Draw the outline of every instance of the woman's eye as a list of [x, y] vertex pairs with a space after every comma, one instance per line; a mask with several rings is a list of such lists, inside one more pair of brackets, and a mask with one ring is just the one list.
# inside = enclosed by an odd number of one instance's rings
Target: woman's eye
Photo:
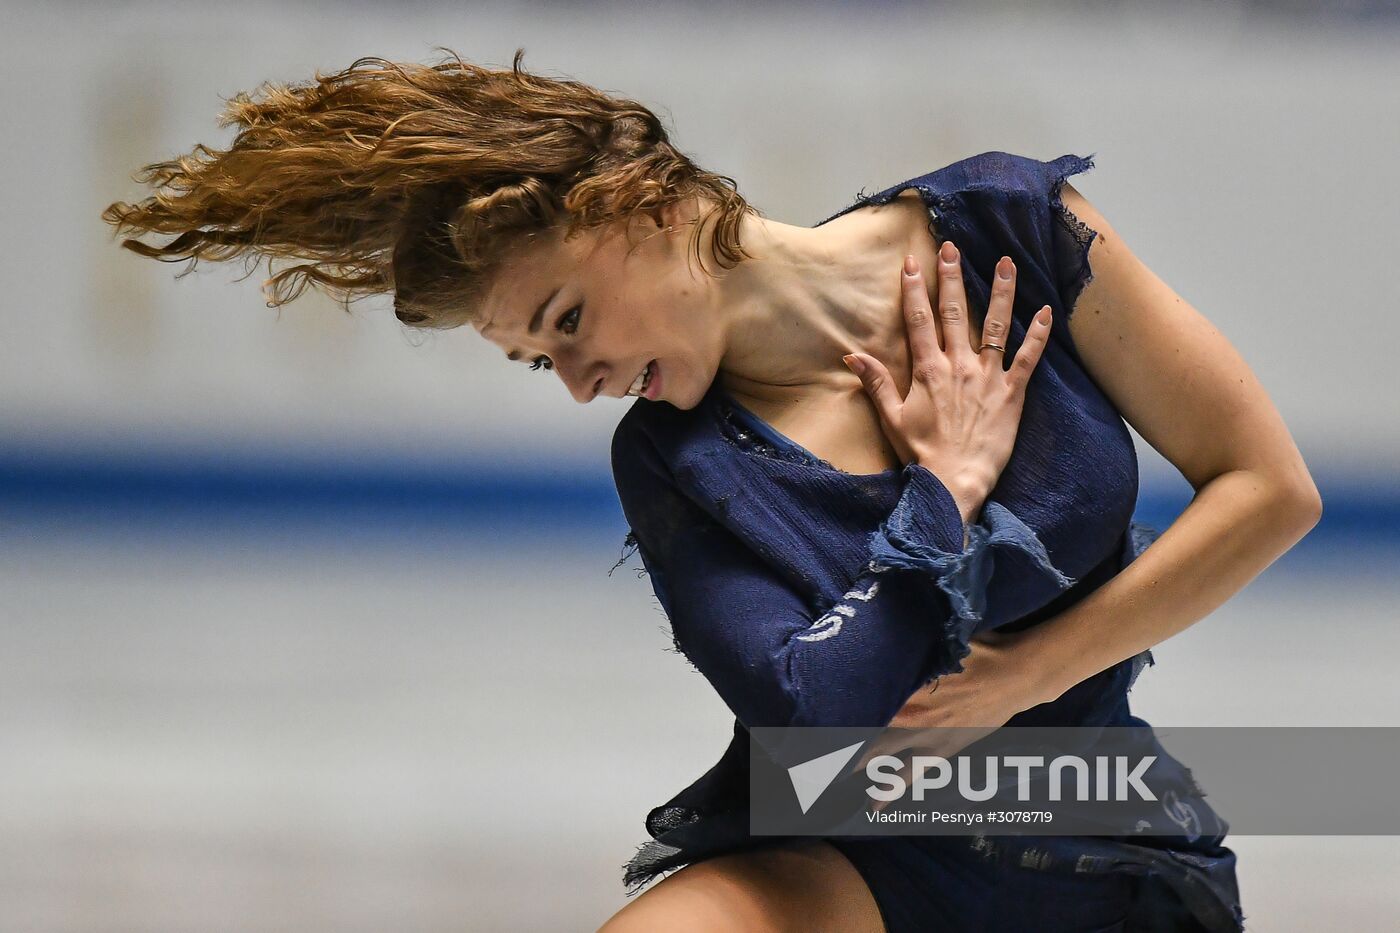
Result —
[[[560, 318], [556, 326], [559, 331], [568, 334], [574, 334], [578, 328], [579, 318], [581, 314], [581, 305], [576, 305]], [[546, 357], [542, 356], [534, 359], [530, 365], [531, 370], [547, 369], [553, 369], [553, 363]]]

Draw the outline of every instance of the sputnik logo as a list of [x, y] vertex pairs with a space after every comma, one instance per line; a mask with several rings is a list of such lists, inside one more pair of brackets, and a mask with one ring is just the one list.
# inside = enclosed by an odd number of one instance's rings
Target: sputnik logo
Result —
[[858, 742], [789, 768], [788, 772], [802, 812], [805, 815], [865, 743]]

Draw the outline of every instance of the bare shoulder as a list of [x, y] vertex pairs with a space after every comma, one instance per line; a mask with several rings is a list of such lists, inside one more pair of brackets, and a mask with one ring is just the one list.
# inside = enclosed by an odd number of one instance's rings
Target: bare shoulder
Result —
[[1223, 472], [1240, 468], [1280, 476], [1303, 491], [1312, 483], [1278, 410], [1242, 356], [1214, 324], [1159, 277], [1127, 245], [1101, 211], [1067, 182], [1061, 191], [1064, 208], [1097, 233], [1088, 252], [1092, 276], [1080, 294], [1066, 324], [1087, 370], [1134, 429], [1178, 468], [1195, 489]]

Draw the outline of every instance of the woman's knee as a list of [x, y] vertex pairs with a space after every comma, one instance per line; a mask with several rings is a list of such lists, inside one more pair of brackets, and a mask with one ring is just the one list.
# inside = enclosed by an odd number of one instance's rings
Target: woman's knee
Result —
[[741, 931], [785, 932], [789, 927], [779, 925], [780, 918], [773, 915], [772, 896], [764, 892], [762, 879], [745, 870], [746, 858], [730, 856], [721, 856], [684, 867], [641, 893], [600, 928], [599, 933], [650, 933], [664, 929], [671, 933], [737, 933]]
[[648, 933], [661, 929], [681, 933], [783, 933], [827, 930], [883, 932], [883, 925], [868, 889], [848, 861], [827, 844], [767, 848], [716, 857], [684, 867], [644, 892], [605, 923], [598, 933]]

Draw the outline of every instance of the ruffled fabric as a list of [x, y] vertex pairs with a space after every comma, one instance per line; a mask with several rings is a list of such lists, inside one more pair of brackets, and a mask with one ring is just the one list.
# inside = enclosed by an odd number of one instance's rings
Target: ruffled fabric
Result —
[[[917, 463], [905, 467], [906, 487], [891, 514], [870, 537], [869, 571], [878, 573], [901, 570], [928, 574], [947, 598], [952, 612], [944, 633], [948, 672], [962, 672], [962, 661], [970, 652], [970, 642], [985, 619], [987, 593], [996, 565], [998, 551], [1014, 550], [1028, 558], [1026, 563], [1062, 591], [1078, 582], [1055, 567], [1044, 544], [1027, 524], [998, 502], [987, 500], [978, 521], [965, 527], [952, 496], [934, 474]], [[961, 546], [965, 529], [967, 545]]]

